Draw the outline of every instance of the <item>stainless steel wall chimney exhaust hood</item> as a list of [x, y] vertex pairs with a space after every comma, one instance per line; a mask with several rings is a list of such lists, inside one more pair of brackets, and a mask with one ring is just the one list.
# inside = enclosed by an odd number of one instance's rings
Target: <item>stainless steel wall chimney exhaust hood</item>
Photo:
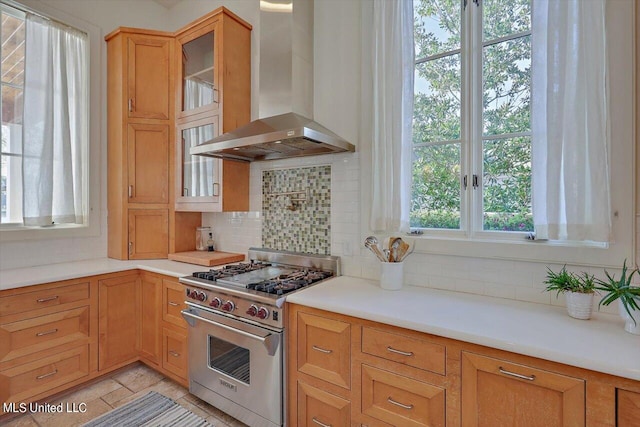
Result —
[[355, 151], [353, 145], [308, 117], [313, 117], [313, 0], [260, 0], [260, 21], [258, 27], [260, 44], [259, 79], [259, 119], [190, 149], [190, 154], [247, 161], [256, 161]]

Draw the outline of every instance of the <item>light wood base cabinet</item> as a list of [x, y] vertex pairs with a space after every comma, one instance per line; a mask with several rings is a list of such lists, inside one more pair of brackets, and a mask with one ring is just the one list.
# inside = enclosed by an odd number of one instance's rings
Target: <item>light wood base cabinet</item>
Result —
[[637, 427], [640, 423], [640, 392], [634, 392], [621, 389], [617, 389], [617, 427]]
[[140, 326], [137, 315], [140, 305], [140, 281], [139, 274], [109, 279], [99, 281], [99, 371], [107, 370], [131, 363], [139, 358], [139, 348]]
[[462, 352], [462, 425], [466, 427], [495, 426], [495, 427], [576, 427], [585, 425], [585, 381], [567, 376], [480, 355]]
[[[185, 288], [176, 278], [145, 271], [132, 270], [34, 286], [0, 291], [0, 401], [17, 403], [41, 400], [139, 360], [186, 387], [188, 386], [187, 325], [179, 312], [185, 307]], [[2, 410], [0, 406], [0, 425], [3, 424]]]
[[[0, 291], [0, 401], [4, 403], [28, 402], [65, 389], [91, 378], [92, 373], [97, 371], [97, 280], [90, 278], [81, 278], [29, 287]], [[0, 407], [0, 414], [5, 410]]]
[[297, 387], [298, 425], [319, 426], [348, 426], [350, 421], [350, 402], [346, 400], [299, 381]]
[[599, 373], [561, 364], [312, 308], [287, 303], [288, 360], [287, 365], [287, 425], [305, 427], [330, 426], [403, 427], [418, 426], [443, 427], [640, 427], [640, 382]]
[[160, 365], [162, 348], [161, 335], [161, 326], [162, 314], [160, 308], [162, 305], [162, 278], [154, 274], [141, 271], [140, 276], [141, 295], [140, 302], [139, 317], [138, 321], [140, 325], [141, 336], [140, 337], [140, 357], [144, 359], [147, 364]]

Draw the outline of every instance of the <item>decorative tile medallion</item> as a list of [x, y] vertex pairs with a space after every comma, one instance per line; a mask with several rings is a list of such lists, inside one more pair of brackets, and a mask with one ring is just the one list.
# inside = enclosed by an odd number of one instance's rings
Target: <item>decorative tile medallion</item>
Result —
[[331, 251], [331, 228], [330, 224], [331, 204], [331, 165], [299, 168], [263, 171], [262, 182], [263, 199], [262, 204], [263, 217], [262, 226], [262, 247], [306, 253], [330, 255]]

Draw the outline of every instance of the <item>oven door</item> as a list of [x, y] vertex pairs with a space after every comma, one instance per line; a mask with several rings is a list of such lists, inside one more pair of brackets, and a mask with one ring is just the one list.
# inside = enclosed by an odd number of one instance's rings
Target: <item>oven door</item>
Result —
[[283, 426], [283, 333], [256, 326], [189, 304], [188, 308], [182, 311], [182, 315], [188, 323], [189, 369], [190, 392], [251, 426]]

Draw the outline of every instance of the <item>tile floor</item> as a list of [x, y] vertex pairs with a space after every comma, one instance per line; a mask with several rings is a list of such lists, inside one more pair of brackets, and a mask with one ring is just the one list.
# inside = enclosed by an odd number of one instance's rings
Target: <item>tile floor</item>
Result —
[[25, 414], [13, 419], [6, 424], [0, 421], [0, 425], [7, 427], [69, 427], [81, 425], [109, 411], [144, 395], [150, 391], [155, 391], [172, 399], [195, 414], [203, 418], [215, 427], [247, 427], [242, 423], [189, 393], [187, 389], [142, 364], [135, 364], [93, 384], [69, 394], [60, 396], [48, 403], [55, 404], [62, 402], [77, 403], [85, 402], [87, 410], [85, 413], [61, 413], [57, 414], [41, 413]]

